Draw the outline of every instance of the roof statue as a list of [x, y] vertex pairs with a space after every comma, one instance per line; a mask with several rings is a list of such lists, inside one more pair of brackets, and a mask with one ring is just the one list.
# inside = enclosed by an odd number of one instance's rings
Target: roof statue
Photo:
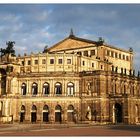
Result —
[[129, 51], [129, 52], [133, 52], [133, 50], [130, 46]]
[[47, 44], [44, 48], [43, 53], [46, 53], [48, 50], [48, 46]]
[[7, 47], [6, 48], [6, 49], [1, 48], [0, 50], [1, 54], [1, 57], [7, 54], [12, 54], [10, 55], [15, 56], [15, 52], [14, 47], [15, 41], [10, 41], [6, 42]]
[[70, 37], [74, 37], [73, 30], [71, 27], [69, 38]]
[[101, 37], [100, 36], [97, 42], [98, 47], [99, 46], [103, 45], [105, 41], [103, 41], [105, 40]]

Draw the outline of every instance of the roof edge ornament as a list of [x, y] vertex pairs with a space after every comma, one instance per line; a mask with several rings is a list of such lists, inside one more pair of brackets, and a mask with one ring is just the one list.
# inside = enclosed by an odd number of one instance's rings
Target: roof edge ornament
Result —
[[100, 46], [104, 44], [105, 40], [101, 37], [100, 36], [97, 42], [97, 46]]
[[129, 51], [129, 52], [133, 52], [133, 50], [130, 46]]
[[73, 29], [71, 28], [69, 37], [71, 37], [69, 38], [75, 37], [73, 31]]
[[48, 52], [48, 45], [45, 45], [43, 52], [44, 53]]

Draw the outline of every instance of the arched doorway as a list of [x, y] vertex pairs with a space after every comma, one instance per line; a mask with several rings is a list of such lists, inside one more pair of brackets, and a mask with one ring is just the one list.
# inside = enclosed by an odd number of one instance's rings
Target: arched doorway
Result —
[[43, 122], [47, 122], [45, 123], [49, 122], [49, 108], [46, 104], [43, 108]]
[[25, 120], [25, 106], [23, 105], [21, 106], [20, 117], [20, 122], [24, 122]]
[[74, 107], [71, 105], [68, 106], [67, 114], [67, 118], [68, 122], [74, 122]]
[[61, 123], [62, 119], [61, 114], [61, 110], [62, 110], [60, 105], [57, 105], [55, 108], [55, 122]]
[[122, 105], [121, 105], [118, 103], [116, 103], [115, 106], [115, 122], [118, 123], [122, 123]]
[[32, 106], [31, 115], [31, 122], [34, 123], [36, 122], [37, 118], [37, 109], [35, 105]]

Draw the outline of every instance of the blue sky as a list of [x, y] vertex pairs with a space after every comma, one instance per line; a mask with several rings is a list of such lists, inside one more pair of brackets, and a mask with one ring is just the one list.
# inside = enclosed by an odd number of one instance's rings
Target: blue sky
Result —
[[45, 45], [51, 46], [61, 40], [68, 36], [71, 28], [73, 28], [74, 34], [79, 37], [90, 39], [96, 41], [99, 37], [103, 37], [107, 43], [117, 47], [126, 49], [127, 51], [131, 46], [134, 50], [135, 54], [134, 62], [136, 70], [140, 69], [140, 18], [139, 13], [140, 15], [140, 4], [8, 4], [0, 4], [0, 47], [4, 48], [6, 47], [5, 42], [10, 40], [16, 42], [15, 46], [16, 54], [21, 54], [25, 53], [29, 54], [32, 52], [42, 52]]

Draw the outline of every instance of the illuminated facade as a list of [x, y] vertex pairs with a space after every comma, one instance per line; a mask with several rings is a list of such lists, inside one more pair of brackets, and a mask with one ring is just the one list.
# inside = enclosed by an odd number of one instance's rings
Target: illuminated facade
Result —
[[93, 41], [76, 37], [71, 30], [70, 36], [66, 38], [53, 46], [45, 49], [43, 53], [33, 54], [14, 57], [8, 55], [1, 58], [0, 67], [1, 74], [0, 75], [1, 79], [0, 86], [0, 119], [1, 123], [13, 122], [28, 123], [100, 123], [104, 123], [108, 124], [117, 123], [138, 124], [140, 121], [140, 82], [139, 75], [135, 76], [133, 65], [133, 49], [126, 50], [120, 49], [104, 43], [104, 42], [100, 37], [99, 41]]

